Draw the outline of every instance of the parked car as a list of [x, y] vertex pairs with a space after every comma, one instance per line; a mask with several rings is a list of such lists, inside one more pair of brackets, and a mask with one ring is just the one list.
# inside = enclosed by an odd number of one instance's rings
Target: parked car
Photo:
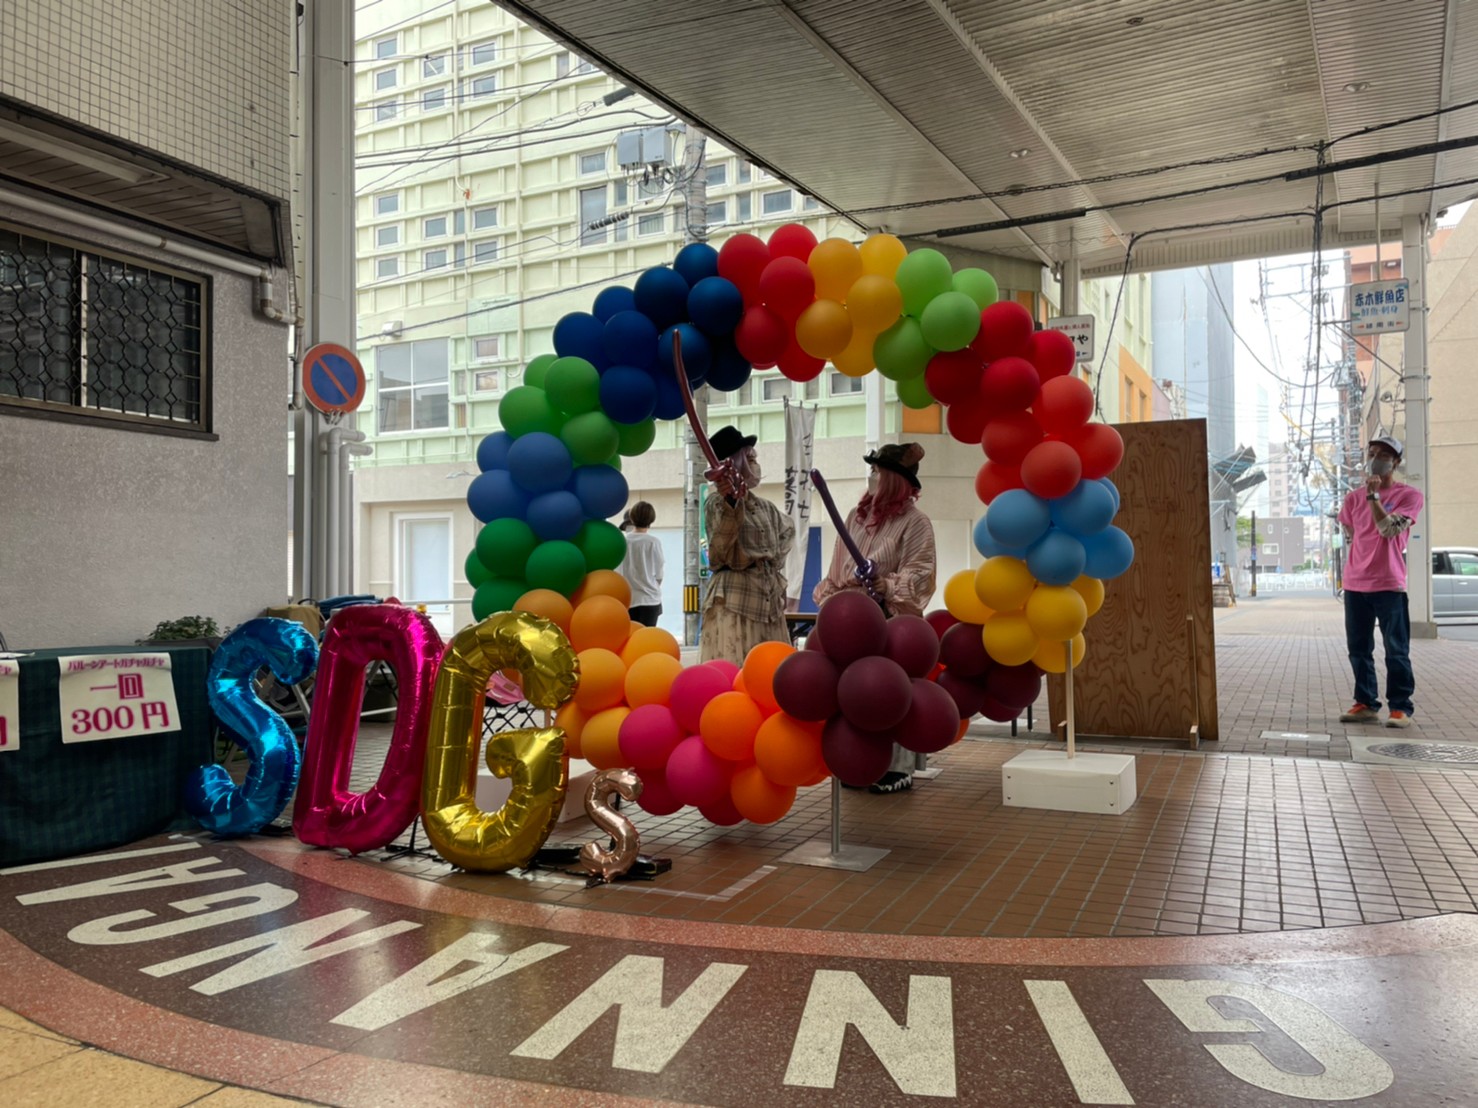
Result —
[[1478, 547], [1439, 547], [1432, 550], [1433, 616], [1478, 616]]

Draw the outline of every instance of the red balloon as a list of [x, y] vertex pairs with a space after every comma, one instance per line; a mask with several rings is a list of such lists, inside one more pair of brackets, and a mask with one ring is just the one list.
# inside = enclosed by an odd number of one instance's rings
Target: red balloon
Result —
[[953, 626], [961, 622], [944, 609], [939, 609], [926, 613], [924, 618], [934, 630], [939, 639]]
[[991, 409], [984, 399], [977, 394], [966, 398], [946, 408], [946, 427], [951, 436], [958, 441], [973, 445], [981, 442], [984, 429], [991, 413]]
[[952, 744], [958, 729], [960, 717], [956, 702], [947, 690], [932, 682], [921, 678], [913, 680], [913, 695], [910, 707], [898, 729], [900, 745], [917, 753], [935, 753]]
[[1076, 351], [1074, 341], [1061, 331], [1053, 329], [1034, 332], [1031, 337], [1028, 357], [1038, 369], [1042, 381], [1070, 374], [1076, 365]]
[[758, 287], [760, 299], [785, 321], [793, 323], [815, 299], [815, 278], [806, 263], [795, 257], [784, 256], [775, 258], [766, 265], [759, 278]]
[[925, 381], [930, 394], [942, 404], [954, 404], [979, 393], [983, 364], [979, 356], [968, 349], [957, 351], [938, 353], [931, 358], [925, 370]]
[[937, 686], [947, 692], [955, 704], [958, 719], [968, 719], [979, 712], [985, 695], [982, 686], [974, 679], [958, 676], [947, 670], [937, 678]]
[[860, 730], [854, 727], [840, 714], [827, 721], [822, 736], [822, 753], [827, 766], [843, 784], [862, 787], [875, 783], [888, 769], [892, 760], [892, 743], [888, 737]]
[[975, 678], [985, 674], [993, 667], [993, 662], [986, 650], [983, 640], [980, 625], [960, 623], [946, 631], [940, 643], [939, 661], [946, 667], [946, 672], [957, 678]]
[[845, 668], [857, 659], [882, 653], [887, 641], [887, 620], [879, 606], [860, 589], [849, 589], [829, 597], [821, 606], [817, 619], [816, 631], [825, 638], [825, 652], [839, 668]]
[[776, 669], [772, 686], [775, 699], [782, 710], [796, 719], [807, 721], [822, 721], [837, 713], [837, 689], [840, 673], [835, 663], [820, 651], [799, 651], [785, 658]]
[[1000, 301], [983, 309], [980, 332], [970, 346], [987, 361], [1012, 356], [1025, 356], [1031, 352], [1035, 324], [1030, 313], [1025, 307], [1014, 301]]
[[1019, 467], [1008, 466], [989, 460], [979, 469], [975, 482], [975, 487], [978, 499], [983, 503], [988, 505], [1003, 492], [1023, 487]]
[[884, 656], [862, 657], [847, 666], [842, 672], [837, 691], [839, 709], [846, 719], [861, 730], [884, 731], [897, 726], [907, 713], [911, 700], [911, 685], [909, 677], [899, 664]]
[[747, 305], [755, 303], [759, 296], [758, 284], [760, 275], [771, 259], [770, 249], [756, 236], [745, 232], [729, 238], [718, 251], [718, 275], [737, 285]]
[[888, 621], [887, 639], [884, 654], [899, 665], [910, 678], [922, 678], [929, 674], [938, 662], [940, 640], [934, 629], [922, 616], [896, 615]]
[[980, 393], [992, 407], [1007, 411], [1015, 411], [1025, 409], [1035, 401], [1040, 389], [1040, 379], [1035, 366], [1024, 358], [1014, 357], [1003, 357], [988, 364], [980, 382]]
[[1094, 403], [1092, 390], [1087, 383], [1077, 377], [1057, 377], [1043, 382], [1038, 396], [1032, 406], [1037, 421], [1045, 432], [1065, 436], [1069, 435], [1085, 425], [1093, 414]]
[[1122, 438], [1114, 428], [1106, 424], [1088, 424], [1068, 440], [1080, 457], [1082, 465], [1082, 476], [1086, 479], [1099, 479], [1107, 476], [1117, 467], [1123, 456], [1124, 446]]
[[698, 810], [705, 820], [719, 826], [735, 826], [744, 821], [744, 817], [734, 804], [731, 795], [727, 792], [713, 802], [698, 806]]
[[793, 223], [781, 226], [772, 233], [769, 240], [769, 250], [773, 258], [792, 257], [805, 263], [817, 244], [817, 239], [813, 232], [802, 224]]
[[642, 783], [642, 791], [636, 803], [645, 811], [656, 816], [663, 816], [675, 813], [684, 805], [674, 796], [666, 782], [664, 771], [659, 769], [643, 769], [638, 775]]
[[1019, 466], [1026, 454], [1044, 438], [1044, 429], [1031, 413], [1020, 411], [999, 415], [987, 423], [982, 436], [982, 446], [989, 459], [1007, 466]]
[[1035, 702], [1041, 692], [1042, 672], [1035, 664], [1029, 662], [1018, 666], [994, 666], [985, 677], [985, 690], [987, 695], [1002, 705], [1022, 710]]
[[1064, 496], [1074, 488], [1084, 476], [1084, 468], [1076, 450], [1068, 443], [1056, 440], [1046, 440], [1031, 449], [1021, 464], [1022, 481], [1027, 490], [1044, 499], [1053, 499]]
[[756, 368], [768, 368], [776, 363], [791, 341], [789, 330], [784, 320], [769, 308], [757, 304], [746, 309], [734, 333], [734, 342], [740, 353]]
[[790, 380], [801, 382], [812, 381], [820, 375], [826, 364], [824, 359], [812, 357], [801, 348], [793, 336], [780, 356], [777, 363], [781, 373]]

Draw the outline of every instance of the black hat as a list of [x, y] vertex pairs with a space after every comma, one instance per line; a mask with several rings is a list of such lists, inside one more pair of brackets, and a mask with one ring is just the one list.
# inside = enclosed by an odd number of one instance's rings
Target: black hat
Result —
[[721, 459], [726, 459], [756, 444], [758, 438], [753, 435], [742, 435], [740, 431], [731, 425], [727, 425], [710, 436], [710, 442], [716, 455]]
[[922, 488], [917, 475], [919, 463], [925, 455], [922, 447], [915, 443], [888, 444], [863, 457], [866, 463], [891, 471], [903, 477], [916, 489]]

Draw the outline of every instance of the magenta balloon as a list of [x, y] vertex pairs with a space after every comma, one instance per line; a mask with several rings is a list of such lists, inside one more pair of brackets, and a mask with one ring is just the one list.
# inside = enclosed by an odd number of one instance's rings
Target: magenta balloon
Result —
[[898, 663], [910, 678], [920, 678], [930, 674], [939, 660], [940, 640], [934, 629], [923, 617], [910, 615], [897, 615], [888, 620], [885, 656]]
[[983, 699], [980, 711], [987, 718], [997, 722], [1008, 722], [1019, 717], [1021, 709], [1006, 705], [987, 695]]
[[836, 716], [826, 723], [822, 735], [822, 753], [827, 766], [842, 783], [859, 787], [875, 783], [888, 769], [892, 760], [892, 743], [887, 737], [856, 729], [843, 716]]
[[848, 589], [827, 599], [818, 612], [817, 629], [826, 644], [825, 651], [838, 666], [844, 668], [858, 659], [883, 653], [887, 638], [887, 620], [878, 604], [872, 600], [860, 589]]
[[841, 713], [857, 728], [872, 731], [885, 731], [894, 727], [903, 719], [910, 705], [912, 694], [911, 680], [899, 664], [881, 655], [860, 658], [846, 667], [838, 683], [837, 698]]
[[951, 697], [956, 706], [958, 714], [957, 719], [968, 719], [979, 712], [985, 695], [983, 688], [977, 679], [960, 676], [947, 668], [938, 678], [936, 683]]
[[820, 652], [801, 651], [790, 655], [777, 667], [773, 682], [774, 697], [780, 708], [794, 718], [809, 721], [822, 721], [834, 715], [838, 709], [838, 686], [840, 671], [828, 656]]
[[917, 677], [913, 682], [913, 693], [909, 710], [897, 729], [899, 744], [917, 753], [934, 753], [944, 749], [952, 743], [959, 728], [960, 717], [953, 697], [936, 683]]
[[740, 672], [741, 667], [726, 659], [716, 659], [703, 664], [703, 667], [723, 673], [731, 689], [734, 680]]
[[665, 774], [661, 769], [645, 769], [640, 771], [639, 776], [642, 783], [642, 790], [637, 799], [638, 805], [645, 811], [655, 816], [666, 816], [676, 812], [684, 805], [673, 794], [666, 781]]
[[711, 803], [699, 806], [699, 812], [709, 822], [719, 826], [734, 826], [744, 821], [743, 816], [734, 805], [731, 796], [726, 795]]
[[665, 774], [666, 782], [674, 797], [685, 804], [701, 808], [728, 797], [730, 784], [730, 766], [712, 754], [699, 736], [693, 735], [683, 740], [672, 753], [667, 763]]
[[[293, 817], [294, 833], [304, 844], [341, 848], [357, 853], [385, 846], [405, 831], [418, 816], [434, 684], [443, 650], [442, 640], [426, 615], [399, 605], [379, 604], [346, 607], [338, 611], [324, 634]], [[389, 748], [376, 782], [361, 794], [348, 790], [368, 663], [387, 662], [395, 675], [398, 691], [398, 709]]]
[[958, 624], [945, 632], [940, 644], [940, 662], [945, 665], [946, 671], [958, 677], [969, 678], [983, 675], [991, 669], [993, 661], [986, 651], [979, 624]]
[[715, 697], [732, 689], [733, 679], [722, 669], [707, 664], [683, 669], [673, 681], [669, 697], [669, 704], [677, 721], [687, 733], [694, 734], [699, 731], [699, 720], [705, 706]]
[[1024, 709], [1035, 702], [1041, 692], [1042, 672], [1035, 664], [1029, 662], [1019, 666], [994, 666], [987, 675], [985, 685], [986, 694], [1004, 706]]
[[938, 609], [928, 613], [923, 617], [935, 631], [937, 636], [941, 638], [952, 627], [961, 622], [945, 609]]
[[626, 764], [639, 770], [663, 770], [672, 753], [685, 736], [685, 732], [668, 706], [659, 704], [646, 704], [633, 709], [621, 723], [618, 734], [618, 745]]

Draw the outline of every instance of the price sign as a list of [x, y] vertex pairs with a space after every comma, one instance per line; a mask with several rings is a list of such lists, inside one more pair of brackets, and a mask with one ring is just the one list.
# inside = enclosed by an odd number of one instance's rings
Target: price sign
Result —
[[1047, 324], [1048, 329], [1058, 330], [1067, 335], [1074, 343], [1076, 361], [1081, 362], [1094, 360], [1095, 335], [1094, 318], [1091, 314], [1048, 319]]
[[114, 655], [80, 655], [60, 658], [59, 693], [63, 743], [89, 742], [180, 730], [169, 653]]
[[19, 749], [20, 743], [19, 708], [19, 662], [0, 658], [0, 753]]

